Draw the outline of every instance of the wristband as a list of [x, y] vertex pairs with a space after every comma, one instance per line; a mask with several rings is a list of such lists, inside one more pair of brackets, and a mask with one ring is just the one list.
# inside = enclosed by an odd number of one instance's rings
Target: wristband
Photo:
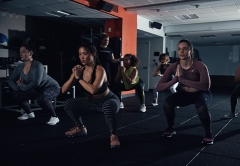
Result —
[[83, 80], [82, 74], [81, 77], [80, 75], [77, 79], [79, 83], [80, 80]]

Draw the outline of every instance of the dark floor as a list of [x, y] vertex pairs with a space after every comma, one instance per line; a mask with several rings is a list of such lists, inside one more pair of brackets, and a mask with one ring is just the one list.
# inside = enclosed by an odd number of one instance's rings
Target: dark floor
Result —
[[49, 126], [45, 124], [50, 118], [45, 111], [35, 111], [36, 118], [23, 121], [16, 120], [20, 113], [16, 112], [1, 110], [0, 123], [1, 130], [0, 161], [0, 166], [16, 166], [20, 165], [29, 166], [47, 165], [80, 166], [117, 166], [134, 165], [179, 166], [208, 166], [235, 166], [240, 165], [240, 118], [226, 120], [222, 119], [223, 115], [228, 113], [230, 109], [229, 99], [232, 89], [212, 90], [213, 98], [210, 108], [212, 119], [212, 127], [215, 137], [215, 141], [213, 145], [205, 146], [201, 144], [204, 132], [193, 105], [177, 109], [176, 114], [175, 124], [177, 135], [171, 138], [162, 138], [161, 133], [167, 126], [162, 107], [163, 101], [170, 92], [163, 92], [159, 94], [159, 106], [151, 107], [152, 97], [152, 92], [146, 92], [146, 97], [147, 113], [138, 112], [139, 108], [139, 103], [136, 97], [123, 98], [125, 108], [120, 110], [118, 114], [118, 135], [121, 142], [121, 149], [110, 149], [109, 142], [109, 131], [102, 114], [86, 115], [82, 118], [88, 130], [88, 135], [82, 137], [66, 138], [63, 133], [75, 125], [65, 113], [61, 107], [57, 108], [57, 113], [60, 119], [60, 123], [55, 126]]

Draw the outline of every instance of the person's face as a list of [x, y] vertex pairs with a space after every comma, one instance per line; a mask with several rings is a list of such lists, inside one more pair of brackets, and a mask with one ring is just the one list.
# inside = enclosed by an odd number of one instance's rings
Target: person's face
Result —
[[101, 40], [103, 41], [101, 41], [103, 46], [108, 46], [109, 42], [109, 37], [106, 37]]
[[178, 44], [178, 55], [180, 60], [183, 60], [191, 58], [192, 51], [189, 45], [185, 42], [182, 42]]
[[125, 56], [123, 59], [123, 63], [124, 67], [130, 67], [131, 65], [131, 59], [130, 61], [129, 57]]
[[160, 61], [161, 64], [165, 64], [168, 63], [168, 58], [169, 57], [165, 56], [161, 58]]
[[82, 64], [83, 65], [87, 65], [93, 62], [94, 57], [95, 56], [83, 47], [80, 47], [79, 50], [79, 58]]
[[20, 59], [23, 61], [28, 61], [32, 59], [33, 52], [28, 50], [23, 46], [20, 48]]

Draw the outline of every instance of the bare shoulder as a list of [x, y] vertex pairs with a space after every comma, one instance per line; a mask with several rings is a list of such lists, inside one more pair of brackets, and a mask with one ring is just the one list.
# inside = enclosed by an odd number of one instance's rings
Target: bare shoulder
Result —
[[105, 70], [101, 65], [97, 65], [96, 70], [96, 72], [104, 72]]

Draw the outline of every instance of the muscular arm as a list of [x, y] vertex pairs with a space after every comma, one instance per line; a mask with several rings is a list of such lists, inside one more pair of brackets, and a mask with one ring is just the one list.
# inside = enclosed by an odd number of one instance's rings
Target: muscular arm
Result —
[[240, 83], [240, 66], [238, 66], [236, 70], [235, 78], [234, 79], [235, 83]]
[[115, 59], [113, 53], [112, 56], [111, 62], [114, 63], [119, 63], [121, 58], [117, 59]]
[[74, 73], [72, 73], [70, 77], [67, 81], [67, 83], [66, 81], [62, 87], [62, 93], [66, 93], [70, 88], [72, 88], [76, 81], [75, 76], [74, 78]]

